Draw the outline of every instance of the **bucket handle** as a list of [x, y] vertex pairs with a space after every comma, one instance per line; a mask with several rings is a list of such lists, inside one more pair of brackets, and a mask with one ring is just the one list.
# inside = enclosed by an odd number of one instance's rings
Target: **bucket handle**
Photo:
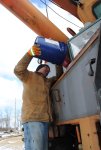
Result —
[[38, 64], [42, 64], [42, 59], [39, 59], [37, 60]]

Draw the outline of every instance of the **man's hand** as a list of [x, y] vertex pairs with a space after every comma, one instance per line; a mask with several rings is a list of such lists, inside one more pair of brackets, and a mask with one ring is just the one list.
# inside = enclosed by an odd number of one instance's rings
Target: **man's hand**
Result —
[[38, 45], [33, 45], [29, 51], [28, 52], [29, 55], [32, 56], [40, 56], [41, 54], [41, 50]]

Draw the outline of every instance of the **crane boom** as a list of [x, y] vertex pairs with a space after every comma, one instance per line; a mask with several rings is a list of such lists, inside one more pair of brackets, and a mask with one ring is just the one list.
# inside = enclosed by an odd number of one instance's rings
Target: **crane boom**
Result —
[[34, 6], [27, 0], [0, 0], [0, 3], [10, 11], [21, 20], [37, 34], [44, 37], [59, 41], [64, 42], [66, 43], [68, 39], [68, 37], [59, 29], [46, 17]]

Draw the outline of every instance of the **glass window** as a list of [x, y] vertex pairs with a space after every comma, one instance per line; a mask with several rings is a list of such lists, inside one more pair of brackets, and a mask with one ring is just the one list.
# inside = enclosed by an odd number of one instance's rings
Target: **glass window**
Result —
[[78, 54], [85, 46], [90, 39], [94, 34], [100, 26], [101, 20], [100, 18], [99, 21], [98, 19], [95, 23], [91, 23], [89, 26], [82, 28], [84, 29], [81, 29], [79, 33], [68, 41], [69, 52], [70, 54], [71, 59], [74, 59]]
[[94, 4], [92, 10], [94, 15], [97, 19], [101, 17], [101, 1], [98, 1], [98, 2]]

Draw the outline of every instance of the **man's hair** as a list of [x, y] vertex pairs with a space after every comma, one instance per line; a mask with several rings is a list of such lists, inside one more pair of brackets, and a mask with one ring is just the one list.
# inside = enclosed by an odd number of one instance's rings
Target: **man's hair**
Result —
[[50, 67], [46, 64], [41, 64], [36, 68], [36, 72], [37, 71], [46, 66], [47, 67], [48, 67], [50, 71]]

